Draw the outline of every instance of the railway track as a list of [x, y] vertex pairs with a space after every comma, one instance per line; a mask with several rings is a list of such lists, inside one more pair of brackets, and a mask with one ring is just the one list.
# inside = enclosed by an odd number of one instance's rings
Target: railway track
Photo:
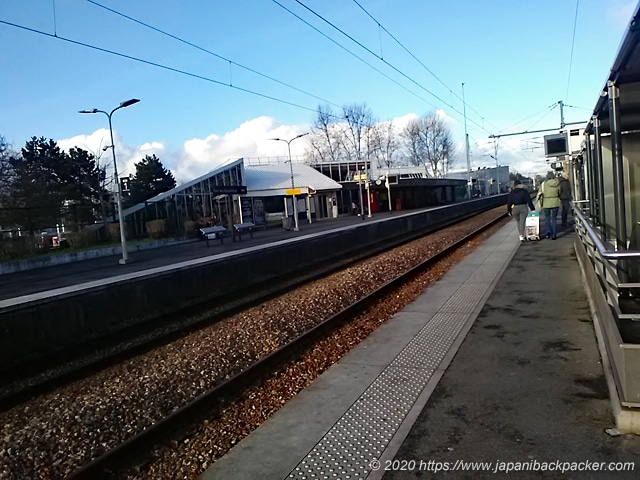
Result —
[[353, 319], [415, 277], [474, 238], [479, 234], [503, 219], [505, 215], [496, 215], [493, 219], [424, 260], [348, 306], [292, 340], [188, 403], [170, 415], [155, 423], [72, 473], [68, 478], [72, 479], [97, 478], [111, 478], [123, 475], [123, 467], [150, 460], [150, 454], [158, 445], [176, 442], [194, 428], [193, 425], [216, 415], [245, 392], [288, 363], [299, 357], [336, 329]]
[[[276, 278], [271, 278], [258, 284], [189, 306], [176, 311], [97, 338], [31, 361], [0, 369], [0, 413], [31, 398], [97, 373], [114, 364], [125, 362], [129, 359], [178, 340], [186, 335], [220, 321], [242, 311], [276, 297], [300, 285], [322, 277], [356, 262], [381, 253], [410, 240], [399, 238], [388, 244], [382, 242], [356, 252], [335, 256], [331, 262], [301, 271], [289, 272]], [[449, 226], [460, 220], [451, 217], [429, 227], [435, 230]]]
[[[480, 231], [479, 224], [500, 221], [505, 209], [498, 208], [410, 243], [399, 253], [395, 251], [365, 259], [355, 266], [281, 296], [204, 329], [206, 335], [199, 331], [168, 345], [121, 362], [103, 371], [32, 399], [0, 414], [5, 434], [0, 440], [0, 478], [58, 478], [70, 475], [75, 478], [113, 477], [113, 465], [139, 464], [152, 465], [166, 452], [171, 458], [174, 447], [196, 448], [196, 442], [187, 443], [194, 427], [205, 416], [224, 410], [223, 418], [231, 413], [243, 414], [246, 409], [253, 417], [245, 428], [241, 426], [243, 420], [234, 419], [226, 426], [209, 419], [210, 431], [204, 435], [216, 441], [208, 458], [216, 458], [269, 415], [259, 403], [271, 403], [274, 410], [339, 357], [334, 357], [345, 348], [351, 348], [379, 323], [377, 319], [364, 327], [340, 326], [362, 311], [368, 316], [367, 307], [456, 247], [442, 248], [451, 236], [463, 244]], [[308, 358], [302, 352], [314, 351], [324, 342], [351, 328], [362, 330], [333, 340], [328, 351], [317, 353], [322, 358], [289, 363], [288, 373], [269, 379], [266, 394], [250, 390], [247, 407], [240, 403], [228, 405], [243, 391], [260, 382], [292, 358]], [[130, 472], [129, 478], [177, 478], [186, 475], [163, 465], [144, 477]], [[373, 310], [387, 310], [396, 305], [400, 308], [405, 295], [396, 290]], [[432, 258], [399, 279], [391, 279], [392, 272], [412, 269], [426, 253]], [[291, 385], [272, 386], [292, 374]], [[203, 460], [197, 468], [204, 469], [208, 460]], [[201, 458], [198, 452], [185, 455]], [[214, 359], [222, 366], [210, 364]]]

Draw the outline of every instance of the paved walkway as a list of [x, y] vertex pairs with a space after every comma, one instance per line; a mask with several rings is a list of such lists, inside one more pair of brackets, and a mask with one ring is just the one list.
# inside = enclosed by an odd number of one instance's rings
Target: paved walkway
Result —
[[[203, 474], [202, 479], [351, 478], [389, 479], [434, 478], [436, 468], [444, 478], [486, 478], [503, 469], [547, 468], [551, 471], [518, 471], [511, 478], [637, 478], [640, 463], [634, 472], [571, 471], [560, 474], [559, 468], [593, 468], [594, 461], [601, 470], [614, 462], [640, 462], [640, 437], [631, 435], [611, 436], [606, 431], [614, 426], [606, 382], [573, 244], [575, 233], [561, 233], [557, 239], [519, 244], [514, 221], [509, 223], [405, 309], [393, 317]], [[486, 473], [476, 466], [459, 462], [485, 462]]]

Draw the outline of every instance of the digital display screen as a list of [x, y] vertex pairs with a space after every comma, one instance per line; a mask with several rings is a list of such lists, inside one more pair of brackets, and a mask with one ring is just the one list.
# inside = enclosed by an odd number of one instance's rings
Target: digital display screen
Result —
[[568, 140], [566, 134], [562, 133], [563, 134], [559, 134], [549, 135], [544, 137], [545, 154], [547, 157], [569, 155]]

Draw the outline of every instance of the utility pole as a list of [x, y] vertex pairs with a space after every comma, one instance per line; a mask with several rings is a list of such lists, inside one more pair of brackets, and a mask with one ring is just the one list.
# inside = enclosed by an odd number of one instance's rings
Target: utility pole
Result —
[[494, 139], [494, 156], [496, 163], [496, 169], [497, 189], [497, 194], [500, 194], [500, 176], [499, 172], [498, 155], [498, 139]]
[[558, 101], [558, 103], [560, 107], [561, 123], [560, 122], [561, 127], [559, 128], [564, 128], [566, 125], [564, 119], [564, 110], [563, 112], [564, 105], [563, 101]]
[[465, 147], [467, 166], [468, 174], [467, 193], [470, 200], [472, 197], [472, 185], [470, 163], [469, 142], [467, 130], [466, 108], [466, 104], [464, 90], [464, 82], [462, 82], [463, 109], [464, 117], [465, 142]]

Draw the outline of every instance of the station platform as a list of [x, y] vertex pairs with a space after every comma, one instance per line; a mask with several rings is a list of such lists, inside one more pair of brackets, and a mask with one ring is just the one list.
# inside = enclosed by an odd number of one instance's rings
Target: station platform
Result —
[[370, 479], [449, 478], [489, 478], [501, 473], [521, 478], [637, 478], [640, 458], [640, 436], [618, 434], [614, 427], [606, 358], [601, 357], [574, 247], [575, 234], [570, 225], [553, 240], [519, 243], [515, 221], [510, 221], [403, 310], [389, 320], [202, 474], [200, 479], [257, 479], [366, 478]]
[[0, 301], [12, 299], [19, 297], [124, 275], [241, 249], [306, 235], [358, 223], [376, 220], [406, 213], [406, 211], [376, 214], [370, 218], [355, 216], [342, 216], [335, 219], [323, 219], [310, 224], [305, 220], [300, 219], [298, 231], [289, 230], [279, 227], [265, 229], [261, 227], [255, 229], [251, 237], [247, 231], [233, 241], [231, 236], [225, 236], [222, 244], [219, 240], [211, 240], [208, 247], [205, 240], [201, 239], [175, 242], [162, 247], [129, 253], [130, 262], [124, 265], [119, 265], [120, 254], [62, 264], [43, 268], [38, 268], [0, 275]]

